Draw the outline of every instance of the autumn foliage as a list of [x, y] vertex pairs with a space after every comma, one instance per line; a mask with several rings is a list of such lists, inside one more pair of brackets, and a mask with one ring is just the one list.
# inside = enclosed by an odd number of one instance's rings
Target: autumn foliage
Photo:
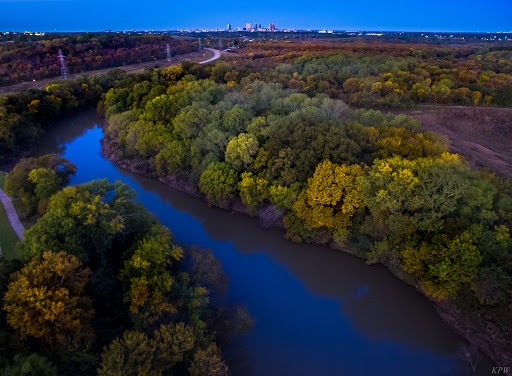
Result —
[[94, 337], [91, 325], [91, 320], [94, 313], [91, 306], [91, 301], [85, 294], [85, 287], [88, 282], [91, 271], [82, 267], [82, 263], [75, 257], [64, 252], [56, 253], [49, 251], [43, 253], [41, 258], [36, 258], [31, 261], [18, 272], [14, 273], [5, 296], [4, 310], [6, 311], [8, 324], [18, 331], [22, 338], [32, 337], [40, 340], [55, 349], [68, 346], [72, 343], [81, 343], [90, 344]]

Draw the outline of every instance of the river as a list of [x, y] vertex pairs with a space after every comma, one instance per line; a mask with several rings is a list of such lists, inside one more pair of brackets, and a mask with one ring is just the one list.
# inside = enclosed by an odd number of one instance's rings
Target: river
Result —
[[230, 280], [228, 300], [246, 305], [256, 322], [251, 332], [233, 342], [224, 352], [234, 376], [307, 375], [397, 375], [443, 375], [466, 374], [466, 368], [455, 355], [462, 342], [440, 318], [431, 304], [412, 287], [405, 284], [380, 265], [369, 266], [362, 260], [341, 252], [319, 246], [296, 244], [285, 239], [281, 230], [262, 230], [256, 219], [209, 207], [203, 202], [171, 188], [156, 180], [133, 174], [115, 166], [101, 155], [100, 141], [103, 136], [99, 119], [93, 111], [86, 111], [60, 120], [47, 132], [36, 154], [56, 153], [76, 164], [79, 170], [71, 183], [76, 184], [107, 177], [110, 181], [120, 180], [130, 185], [138, 194], [138, 200], [172, 230], [177, 242], [211, 249], [222, 264]]

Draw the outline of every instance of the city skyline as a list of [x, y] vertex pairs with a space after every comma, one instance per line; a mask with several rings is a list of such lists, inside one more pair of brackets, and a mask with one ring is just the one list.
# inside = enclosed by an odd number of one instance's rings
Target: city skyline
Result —
[[[233, 29], [244, 26], [249, 20], [253, 25], [255, 21], [264, 26], [274, 23], [281, 29], [320, 30], [359, 30], [435, 32], [507, 32], [512, 30], [512, 3], [508, 1], [501, 1], [493, 7], [483, 7], [475, 0], [467, 0], [462, 7], [459, 1], [449, 0], [432, 0], [427, 8], [422, 4], [399, 0], [385, 3], [375, 0], [368, 0], [362, 4], [345, 1], [326, 1], [319, 7], [304, 1], [263, 2], [256, 7], [246, 4], [240, 4], [234, 9], [230, 2], [218, 1], [214, 9], [200, 7], [203, 1], [197, 2], [197, 6], [192, 12], [186, 4], [176, 4], [158, 0], [153, 0], [144, 7], [134, 0], [102, 2], [95, 0], [0, 0], [0, 31], [55, 31], [60, 32], [71, 31], [136, 30], [158, 30], [225, 29], [227, 24], [231, 24]], [[78, 19], [71, 17], [75, 14], [81, 14]], [[441, 18], [437, 9], [442, 9]]]

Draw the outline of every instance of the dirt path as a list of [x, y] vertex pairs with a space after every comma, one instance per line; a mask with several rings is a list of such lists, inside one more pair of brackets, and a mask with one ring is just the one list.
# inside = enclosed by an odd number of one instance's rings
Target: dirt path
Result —
[[[78, 78], [81, 74], [94, 75], [103, 74], [112, 69], [119, 68], [123, 70], [127, 73], [135, 73], [143, 71], [145, 69], [158, 67], [162, 68], [177, 65], [184, 61], [189, 61], [202, 63], [206, 63], [218, 59], [221, 55], [217, 50], [205, 48], [205, 53], [201, 54], [196, 52], [173, 56], [171, 62], [167, 62], [166, 60], [159, 60], [127, 65], [118, 67], [113, 67], [90, 71], [86, 71], [82, 73], [76, 73], [71, 75], [71, 79]], [[24, 82], [14, 84], [8, 86], [0, 87], [0, 96], [25, 89], [35, 89], [48, 86], [49, 84], [62, 81], [61, 77], [54, 77], [50, 78], [44, 79], [38, 81]]]
[[3, 205], [12, 228], [20, 240], [24, 240], [23, 234], [24, 228], [20, 221], [17, 213], [13, 205], [11, 200], [4, 191], [0, 188], [0, 201]]

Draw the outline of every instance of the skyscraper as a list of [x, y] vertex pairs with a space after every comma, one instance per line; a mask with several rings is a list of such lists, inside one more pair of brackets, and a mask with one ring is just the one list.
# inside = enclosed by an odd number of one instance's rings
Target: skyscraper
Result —
[[271, 31], [275, 31], [276, 29], [276, 25], [273, 23], [269, 23], [269, 30]]
[[232, 28], [231, 24], [227, 24], [227, 30], [230, 31], [232, 30]]
[[251, 31], [251, 27], [252, 28], [250, 23], [246, 23], [246, 31]]
[[254, 30], [258, 30], [258, 26], [256, 22], [254, 25]]

